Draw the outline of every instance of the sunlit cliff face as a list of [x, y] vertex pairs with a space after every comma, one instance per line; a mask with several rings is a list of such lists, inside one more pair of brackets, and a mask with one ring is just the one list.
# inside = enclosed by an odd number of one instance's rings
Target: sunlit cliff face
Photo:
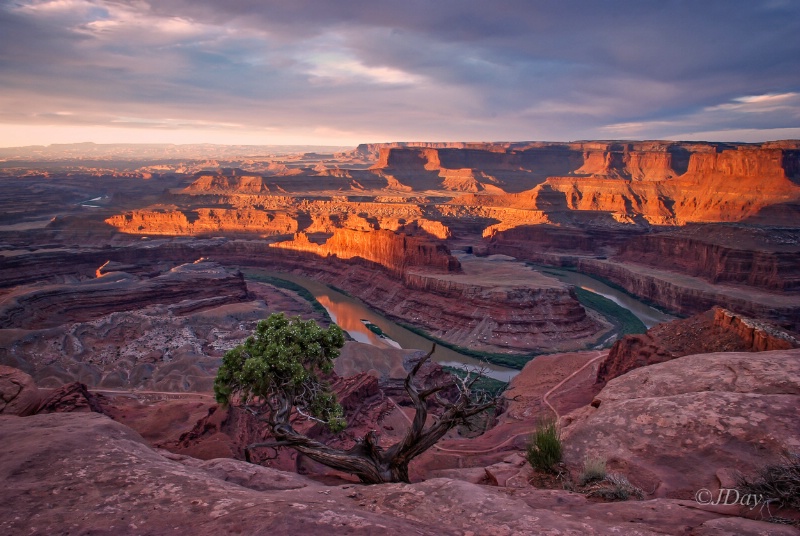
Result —
[[[792, 214], [770, 209], [800, 199], [800, 148], [796, 142], [775, 142], [757, 145], [655, 142], [510, 143], [430, 144], [420, 147], [397, 144], [366, 146], [338, 155], [324, 166], [284, 161], [264, 175], [244, 174], [240, 171], [200, 175], [188, 187], [171, 192], [171, 206], [137, 210], [105, 219], [114, 228], [128, 234], [210, 236], [218, 234], [249, 235], [271, 238], [283, 248], [377, 261], [396, 256], [397, 241], [388, 234], [369, 236], [360, 232], [389, 231], [435, 239], [479, 233], [489, 240], [495, 233], [529, 225], [638, 227], [683, 225], [693, 222], [732, 222], [758, 219], [775, 225]], [[378, 162], [368, 168], [346, 170], [348, 162], [370, 160]]]

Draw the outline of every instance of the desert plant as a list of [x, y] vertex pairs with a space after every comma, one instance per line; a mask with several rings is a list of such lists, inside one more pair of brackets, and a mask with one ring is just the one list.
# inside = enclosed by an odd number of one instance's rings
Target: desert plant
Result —
[[555, 465], [561, 461], [562, 455], [562, 445], [559, 428], [557, 422], [554, 418], [546, 418], [539, 422], [535, 431], [530, 438], [526, 453], [526, 458], [533, 468], [545, 472], [552, 472]]
[[[495, 406], [501, 399], [473, 389], [479, 374], [468, 374], [464, 377], [451, 377], [450, 381], [425, 388], [416, 386], [414, 380], [420, 369], [431, 357], [436, 347], [417, 361], [405, 379], [404, 386], [414, 406], [415, 414], [411, 425], [399, 442], [385, 448], [379, 445], [379, 436], [371, 430], [349, 450], [336, 449], [307, 436], [293, 427], [296, 421], [309, 420], [325, 425], [335, 433], [347, 427], [343, 411], [325, 378], [333, 370], [333, 362], [344, 343], [343, 331], [335, 324], [324, 330], [312, 320], [304, 321], [299, 317], [287, 318], [280, 312], [258, 323], [255, 333], [244, 342], [225, 354], [214, 384], [216, 399], [222, 405], [236, 404], [268, 425], [274, 440], [249, 445], [245, 450], [247, 457], [252, 449], [289, 447], [313, 460], [332, 468], [354, 474], [364, 483], [409, 482], [408, 467], [410, 461], [430, 448], [453, 427], [469, 422], [470, 418]], [[432, 407], [437, 404], [441, 411], [430, 423], [428, 417], [429, 402]]]
[[780, 462], [762, 467], [752, 479], [740, 474], [737, 480], [737, 487], [741, 493], [754, 495], [763, 497], [768, 507], [773, 505], [778, 508], [788, 508], [800, 510], [800, 453], [791, 452], [784, 455]]
[[593, 457], [591, 458], [587, 456], [584, 461], [583, 470], [579, 477], [579, 485], [584, 486], [590, 483], [603, 480], [606, 476], [606, 459], [599, 457]]
[[639, 488], [630, 483], [626, 476], [618, 473], [608, 473], [602, 481], [598, 483], [596, 487], [586, 494], [587, 496], [600, 497], [606, 500], [615, 501], [624, 501], [633, 498], [641, 500], [644, 498], [644, 492]]

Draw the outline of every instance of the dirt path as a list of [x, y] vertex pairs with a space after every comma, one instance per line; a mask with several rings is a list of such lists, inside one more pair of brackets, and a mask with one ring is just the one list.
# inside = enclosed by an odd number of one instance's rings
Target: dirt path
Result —
[[[554, 412], [557, 420], [561, 417], [555, 407], [549, 402], [548, 398], [555, 392], [562, 387], [569, 381], [602, 358], [606, 356], [606, 353], [602, 351], [596, 351], [597, 355], [592, 358], [579, 368], [574, 371], [545, 393], [542, 397], [542, 401]], [[535, 431], [535, 427], [515, 434], [507, 438], [503, 441], [485, 449], [477, 450], [467, 450], [463, 449], [442, 447], [438, 445], [433, 446], [440, 451], [458, 454], [484, 454], [497, 450], [521, 436], [527, 436]]]
[[597, 355], [593, 358], [586, 362], [583, 366], [576, 370], [548, 391], [542, 396], [542, 400], [553, 412], [555, 414], [556, 420], [561, 417], [555, 407], [550, 403], [548, 399], [550, 395], [588, 367], [607, 355], [604, 351], [596, 351]]
[[150, 395], [158, 396], [159, 395], [173, 397], [176, 399], [184, 399], [194, 397], [201, 397], [214, 399], [214, 395], [205, 393], [191, 392], [178, 392], [156, 391], [134, 390], [95, 389], [90, 387], [88, 392], [125, 396]]

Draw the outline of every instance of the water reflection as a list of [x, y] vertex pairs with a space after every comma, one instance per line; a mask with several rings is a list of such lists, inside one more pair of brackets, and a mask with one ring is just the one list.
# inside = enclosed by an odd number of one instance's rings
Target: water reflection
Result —
[[316, 297], [319, 302], [328, 312], [332, 320], [349, 334], [352, 338], [358, 342], [364, 343], [383, 348], [401, 348], [400, 344], [386, 336], [381, 336], [369, 329], [368, 324], [378, 326], [368, 319], [361, 318], [357, 311], [346, 302], [338, 301], [334, 301], [329, 295], [320, 295]]
[[[393, 347], [397, 348], [429, 350], [431, 346], [431, 341], [404, 328], [372, 310], [359, 301], [334, 290], [314, 280], [288, 273], [270, 272], [262, 272], [266, 275], [291, 281], [306, 288], [328, 312], [332, 319], [356, 341], [384, 348]], [[485, 368], [487, 376], [506, 382], [510, 381], [519, 371], [483, 362], [438, 345], [432, 359], [442, 365], [458, 367], [465, 365]], [[366, 326], [363, 321], [371, 323], [379, 328], [389, 340], [380, 337]]]

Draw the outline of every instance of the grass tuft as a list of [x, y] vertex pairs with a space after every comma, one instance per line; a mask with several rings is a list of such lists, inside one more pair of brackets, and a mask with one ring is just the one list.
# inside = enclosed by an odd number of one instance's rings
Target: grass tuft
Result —
[[607, 474], [606, 467], [606, 459], [598, 457], [592, 458], [587, 457], [584, 461], [584, 466], [579, 478], [579, 485], [584, 486], [593, 482], [601, 481], [605, 479]]
[[554, 466], [560, 462], [562, 458], [562, 443], [559, 428], [557, 422], [554, 418], [547, 418], [540, 421], [535, 431], [530, 438], [526, 453], [526, 458], [533, 468], [543, 472], [554, 472]]
[[[744, 494], [751, 494], [763, 497], [768, 507], [785, 508], [800, 511], [800, 453], [790, 452], [783, 456], [781, 462], [764, 466], [758, 472], [755, 477], [750, 478], [740, 475], [737, 480], [737, 489]], [[784, 519], [769, 515], [768, 520], [774, 522], [783, 522]]]
[[586, 494], [590, 497], [599, 497], [606, 500], [613, 501], [625, 501], [634, 498], [640, 500], [644, 499], [644, 492], [639, 488], [630, 483], [628, 479], [625, 475], [614, 473], [608, 473], [605, 477], [596, 487]]

